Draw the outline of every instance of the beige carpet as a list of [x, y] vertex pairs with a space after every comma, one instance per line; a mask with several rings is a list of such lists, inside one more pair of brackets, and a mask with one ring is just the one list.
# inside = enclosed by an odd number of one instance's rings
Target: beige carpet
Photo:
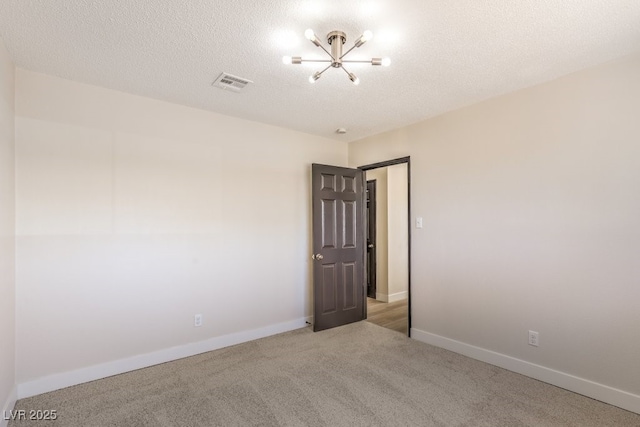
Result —
[[15, 409], [34, 410], [58, 410], [57, 422], [11, 422], [10, 426], [224, 426], [500, 426], [640, 426], [640, 415], [635, 414], [505, 370], [409, 339], [399, 333], [365, 322], [361, 322], [314, 334], [307, 328], [49, 393], [19, 401]]

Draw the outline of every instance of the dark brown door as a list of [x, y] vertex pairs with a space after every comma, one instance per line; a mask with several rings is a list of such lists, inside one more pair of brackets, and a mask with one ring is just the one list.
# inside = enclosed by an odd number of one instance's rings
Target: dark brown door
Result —
[[364, 229], [364, 172], [360, 170], [325, 165], [313, 164], [312, 169], [313, 250], [314, 304], [314, 332], [362, 320], [366, 317], [365, 306], [364, 253], [365, 248]]
[[376, 180], [370, 180], [366, 182], [367, 187], [366, 194], [367, 235], [366, 241], [367, 245], [366, 251], [367, 255], [366, 259], [367, 263], [367, 296], [376, 299], [376, 214]]

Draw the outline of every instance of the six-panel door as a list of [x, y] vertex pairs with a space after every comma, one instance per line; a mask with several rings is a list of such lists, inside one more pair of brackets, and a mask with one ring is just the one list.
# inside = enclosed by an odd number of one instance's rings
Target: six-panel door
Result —
[[364, 231], [363, 222], [364, 188], [363, 183], [364, 173], [360, 170], [324, 165], [312, 164], [313, 239], [314, 287], [314, 332], [361, 320], [365, 318], [364, 304], [365, 300], [364, 265]]

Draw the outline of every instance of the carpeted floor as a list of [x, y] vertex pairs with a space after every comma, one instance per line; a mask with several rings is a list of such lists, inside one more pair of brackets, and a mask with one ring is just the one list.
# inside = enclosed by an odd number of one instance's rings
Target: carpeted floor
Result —
[[10, 426], [207, 426], [490, 426], [640, 426], [640, 415], [635, 414], [472, 359], [410, 339], [396, 332], [365, 322], [361, 322], [316, 333], [307, 328], [84, 384], [18, 401], [15, 410], [57, 410], [58, 418], [55, 422], [37, 421], [10, 422]]

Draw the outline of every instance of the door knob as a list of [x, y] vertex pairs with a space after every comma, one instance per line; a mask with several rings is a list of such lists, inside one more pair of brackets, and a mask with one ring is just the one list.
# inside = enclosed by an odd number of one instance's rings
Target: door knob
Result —
[[374, 248], [374, 244], [368, 244], [368, 246], [366, 247], [370, 248]]
[[322, 260], [323, 259], [323, 255], [321, 254], [315, 254], [317, 255], [312, 255], [312, 259], [318, 260]]

